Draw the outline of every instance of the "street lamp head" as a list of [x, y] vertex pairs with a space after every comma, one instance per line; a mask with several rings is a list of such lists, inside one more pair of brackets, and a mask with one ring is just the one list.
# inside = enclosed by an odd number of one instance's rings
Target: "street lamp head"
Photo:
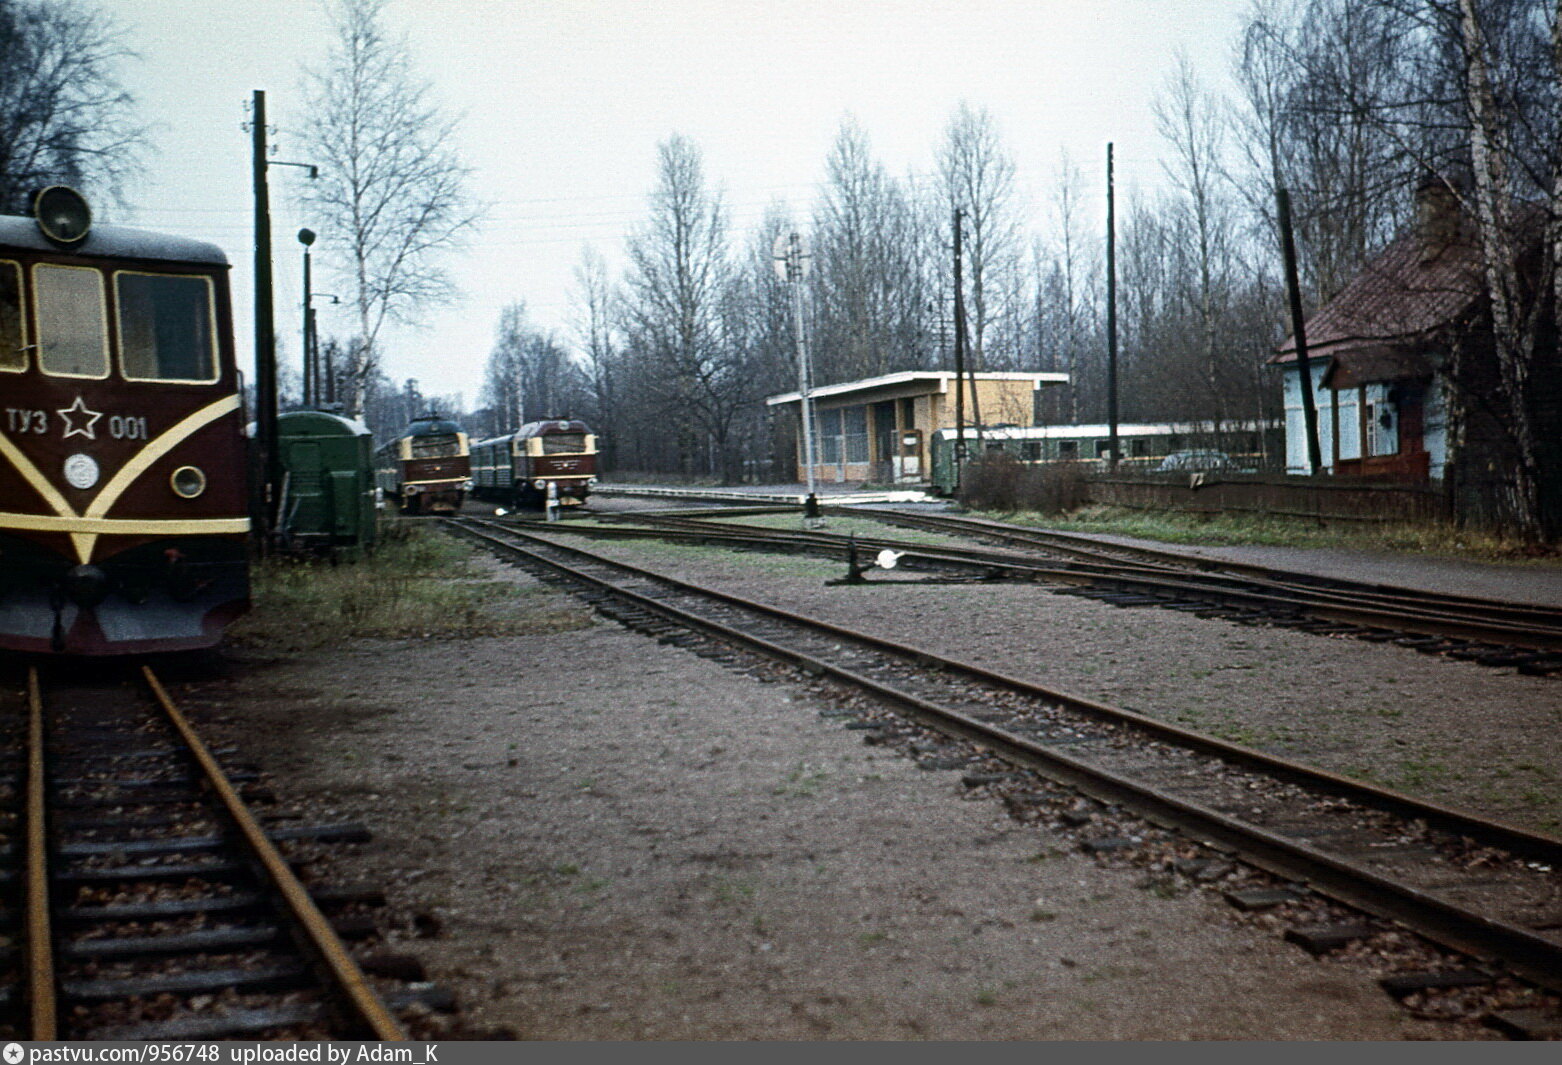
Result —
[[301, 243], [307, 247], [313, 244], [316, 240], [316, 236], [315, 232], [307, 228], [301, 228], [298, 233], [297, 238]]

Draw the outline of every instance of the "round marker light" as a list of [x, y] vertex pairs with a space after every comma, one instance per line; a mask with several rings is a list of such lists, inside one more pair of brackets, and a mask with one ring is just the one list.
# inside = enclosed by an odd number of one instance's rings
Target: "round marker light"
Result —
[[174, 471], [170, 479], [170, 485], [177, 495], [185, 499], [194, 499], [203, 493], [207, 484], [206, 474], [195, 466], [182, 466]]
[[36, 222], [44, 236], [52, 242], [69, 245], [81, 242], [88, 235], [92, 222], [91, 210], [84, 197], [76, 190], [67, 186], [58, 185], [45, 188], [36, 193], [33, 199], [33, 211]]
[[546, 488], [547, 482], [541, 479], [533, 481], [533, 487], [539, 490], [542, 490]]

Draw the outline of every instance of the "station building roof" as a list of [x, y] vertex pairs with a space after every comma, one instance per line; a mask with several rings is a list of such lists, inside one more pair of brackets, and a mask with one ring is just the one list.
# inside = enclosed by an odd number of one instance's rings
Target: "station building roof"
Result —
[[[946, 394], [956, 375], [951, 371], [903, 371], [877, 377], [817, 387], [810, 392], [814, 401], [825, 399], [866, 402], [891, 398], [928, 394]], [[1033, 392], [1044, 385], [1069, 383], [1069, 374], [1062, 373], [984, 372], [964, 375], [979, 382], [1029, 381]], [[775, 406], [800, 402], [802, 397], [799, 391], [767, 397], [766, 405]]]

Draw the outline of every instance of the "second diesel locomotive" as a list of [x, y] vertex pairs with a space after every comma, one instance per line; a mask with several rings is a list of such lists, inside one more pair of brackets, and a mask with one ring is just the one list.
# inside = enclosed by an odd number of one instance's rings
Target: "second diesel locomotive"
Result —
[[597, 439], [585, 422], [571, 419], [548, 419], [528, 423], [513, 433], [481, 441], [472, 446], [473, 492], [480, 498], [521, 507], [536, 508], [545, 504], [551, 487], [560, 506], [583, 506], [591, 488], [597, 483]]
[[34, 197], [34, 218], [0, 217], [0, 561], [0, 648], [25, 652], [103, 655], [187, 650], [215, 645], [229, 622], [248, 609], [246, 465], [238, 375], [234, 358], [227, 261], [221, 249], [207, 243], [124, 227], [92, 226], [89, 207], [76, 191], [57, 185]]
[[397, 501], [403, 514], [453, 513], [459, 510], [470, 482], [471, 466], [468, 437], [457, 423], [429, 411], [415, 419], [402, 434], [377, 450], [375, 460], [376, 485], [388, 497]]

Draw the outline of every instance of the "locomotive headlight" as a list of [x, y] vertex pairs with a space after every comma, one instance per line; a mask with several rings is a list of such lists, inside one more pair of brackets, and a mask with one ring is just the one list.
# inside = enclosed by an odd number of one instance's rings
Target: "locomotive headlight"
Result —
[[539, 490], [544, 490], [547, 485], [547, 481], [540, 479], [538, 479], [533, 482], [533, 487]]
[[34, 219], [44, 236], [54, 243], [69, 245], [78, 243], [85, 239], [91, 227], [91, 210], [84, 197], [76, 189], [57, 184], [38, 191], [33, 198]]
[[170, 478], [170, 484], [175, 494], [185, 499], [194, 499], [203, 493], [207, 485], [207, 478], [203, 471], [193, 466], [182, 466], [175, 470]]
[[588, 477], [586, 483], [589, 486], [595, 486], [598, 482], [598, 478], [594, 477]]

